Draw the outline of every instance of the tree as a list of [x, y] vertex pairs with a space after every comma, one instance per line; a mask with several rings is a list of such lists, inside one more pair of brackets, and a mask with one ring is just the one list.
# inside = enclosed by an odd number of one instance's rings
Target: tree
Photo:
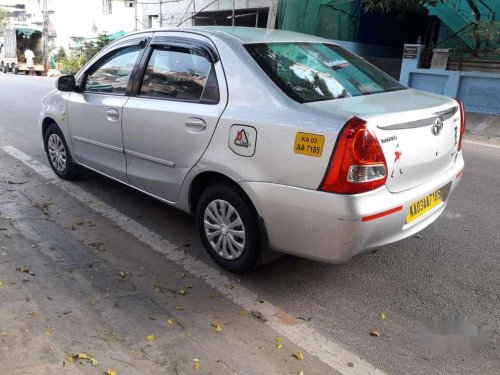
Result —
[[85, 42], [82, 49], [82, 54], [87, 58], [85, 59], [89, 60], [94, 56], [103, 48], [108, 45], [111, 41], [111, 40], [107, 34], [99, 34], [97, 41]]
[[64, 48], [62, 47], [60, 47], [54, 57], [54, 59], [57, 63], [65, 58], [66, 58], [66, 53]]
[[3, 33], [8, 23], [9, 19], [9, 13], [5, 10], [0, 8], [0, 33]]
[[[398, 9], [402, 11], [418, 6], [425, 6], [423, 7], [435, 6], [446, 1], [447, 0], [364, 0], [364, 11], [379, 11], [385, 13], [390, 11], [393, 9]], [[481, 21], [481, 13], [474, 0], [466, 0], [474, 15], [475, 21], [472, 25], [472, 30], [471, 34], [475, 41], [473, 55], [478, 57], [482, 42], [485, 39], [489, 40], [490, 36], [485, 37], [483, 24], [488, 23], [488, 24], [492, 23], [488, 21]]]

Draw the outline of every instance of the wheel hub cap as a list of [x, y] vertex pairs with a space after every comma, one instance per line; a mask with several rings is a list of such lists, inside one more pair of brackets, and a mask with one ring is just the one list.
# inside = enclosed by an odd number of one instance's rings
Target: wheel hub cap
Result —
[[67, 156], [64, 144], [61, 139], [57, 134], [51, 134], [48, 140], [48, 145], [47, 143], [48, 149], [49, 157], [51, 164], [57, 171], [62, 172], [66, 169]]
[[229, 260], [234, 260], [238, 258], [242, 255], [245, 248], [246, 240], [246, 234], [242, 219], [234, 207], [226, 201], [218, 199], [211, 202], [206, 208], [204, 214], [204, 227], [207, 238], [214, 251], [223, 258]]

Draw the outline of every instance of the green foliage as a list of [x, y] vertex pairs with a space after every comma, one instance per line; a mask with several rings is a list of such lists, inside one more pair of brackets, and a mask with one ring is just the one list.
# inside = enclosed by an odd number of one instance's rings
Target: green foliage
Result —
[[62, 60], [67, 57], [66, 54], [65, 49], [62, 47], [60, 47], [56, 54], [54, 55], [54, 59], [57, 63], [58, 62]]
[[378, 11], [384, 13], [390, 12], [392, 9], [404, 11], [415, 7], [422, 6], [426, 7], [429, 6], [435, 6], [438, 4], [443, 2], [443, 0], [364, 0], [363, 7], [366, 12], [371, 11]]
[[85, 42], [82, 48], [82, 54], [89, 60], [94, 56], [103, 48], [108, 45], [111, 41], [111, 40], [107, 34], [100, 34], [98, 37], [97, 41]]
[[80, 51], [71, 53], [68, 57], [65, 53], [62, 58], [58, 59], [57, 60], [57, 56], [62, 52], [59, 50], [56, 56], [56, 60], [58, 63], [58, 69], [61, 73], [66, 74], [75, 74], [93, 57], [103, 48], [109, 44], [111, 40], [107, 34], [99, 34], [97, 41], [85, 42]]
[[86, 64], [87, 60], [86, 56], [81, 53], [74, 53], [65, 57], [58, 61], [58, 69], [61, 73], [66, 74], [75, 74]]

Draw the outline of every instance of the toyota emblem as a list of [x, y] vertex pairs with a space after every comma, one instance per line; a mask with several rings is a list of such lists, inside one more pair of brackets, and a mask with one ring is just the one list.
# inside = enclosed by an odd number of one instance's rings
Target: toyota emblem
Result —
[[441, 132], [444, 126], [442, 117], [439, 117], [434, 123], [432, 129], [433, 134], [435, 135], [439, 135]]

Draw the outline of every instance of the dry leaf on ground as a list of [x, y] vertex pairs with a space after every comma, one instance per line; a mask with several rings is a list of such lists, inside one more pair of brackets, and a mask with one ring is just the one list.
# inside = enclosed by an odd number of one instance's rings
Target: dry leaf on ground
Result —
[[294, 353], [292, 356], [296, 358], [296, 359], [300, 361], [304, 359], [303, 354], [302, 352], [296, 352], [298, 353]]
[[220, 324], [216, 323], [212, 323], [212, 325], [211, 323], [212, 327], [214, 327], [216, 332], [222, 332], [222, 328]]
[[380, 334], [380, 330], [376, 329], [372, 329], [370, 333], [370, 335], [375, 337], [379, 337], [381, 333]]
[[155, 340], [155, 335], [153, 334], [151, 334], [147, 336], [146, 339], [147, 342], [151, 342]]

